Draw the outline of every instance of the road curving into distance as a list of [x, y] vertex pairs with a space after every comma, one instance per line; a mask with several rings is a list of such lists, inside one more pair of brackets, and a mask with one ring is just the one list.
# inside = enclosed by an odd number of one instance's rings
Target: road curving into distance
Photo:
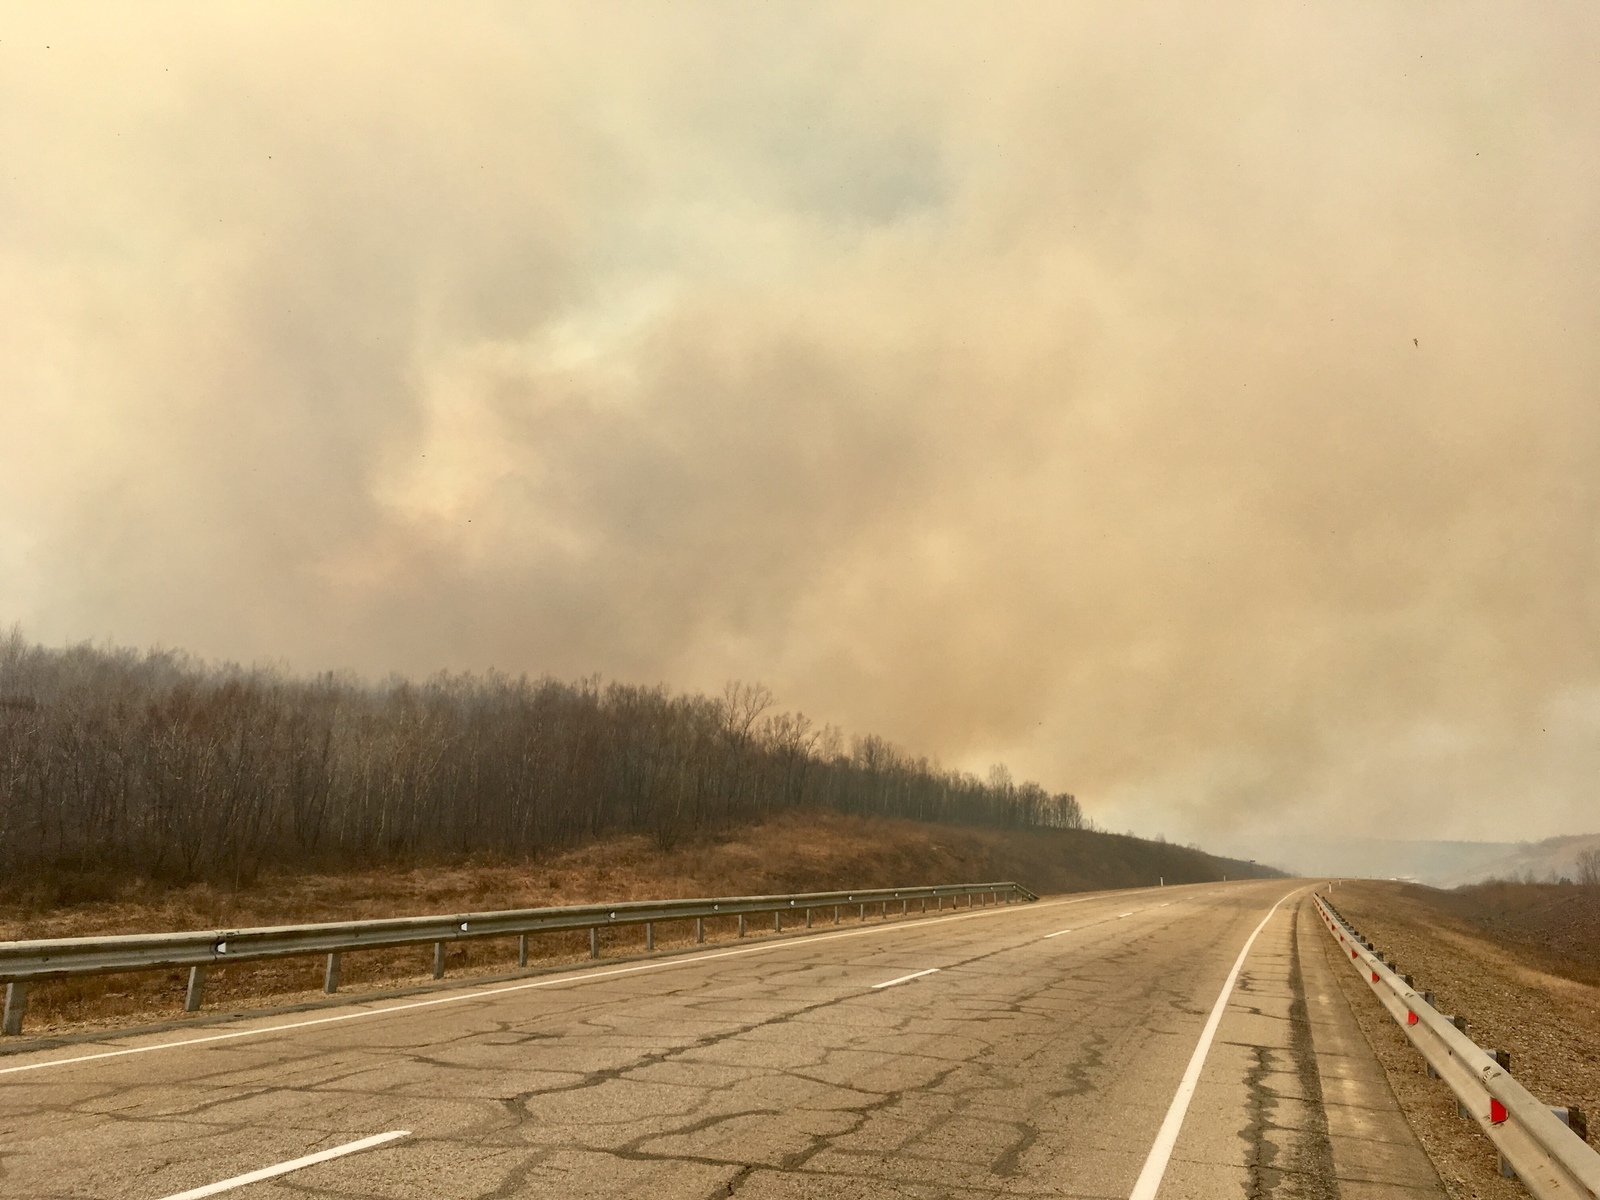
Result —
[[1109, 1197], [1376, 1196], [1441, 1200], [1445, 1193], [1403, 1119], [1330, 971], [1303, 883], [1275, 879], [1048, 898], [1033, 904], [834, 929], [300, 1014], [32, 1050], [0, 1057], [0, 1194], [35, 1197], [418, 1197], [964, 1197], [1027, 1194]]

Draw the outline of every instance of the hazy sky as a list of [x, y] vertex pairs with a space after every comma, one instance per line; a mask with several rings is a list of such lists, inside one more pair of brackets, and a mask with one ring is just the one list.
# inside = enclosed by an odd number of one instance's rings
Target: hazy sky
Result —
[[370, 674], [489, 668], [714, 688], [730, 677], [767, 682], [785, 706], [977, 770], [994, 761], [1079, 797], [1102, 823], [1201, 841], [1344, 824], [1360, 834], [1516, 838], [1600, 829], [1600, 22], [1592, 4], [667, 4], [293, 6], [4, 5], [0, 20], [0, 621], [49, 644], [91, 639]]

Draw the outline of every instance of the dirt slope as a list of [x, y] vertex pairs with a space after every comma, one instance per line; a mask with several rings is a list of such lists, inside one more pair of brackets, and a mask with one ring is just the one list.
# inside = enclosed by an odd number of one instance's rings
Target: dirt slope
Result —
[[[1552, 1105], [1583, 1107], [1594, 1126], [1600, 1111], [1600, 987], [1547, 970], [1553, 961], [1570, 962], [1578, 974], [1600, 938], [1600, 926], [1589, 924], [1586, 938], [1574, 933], [1563, 944], [1572, 952], [1552, 959], [1541, 945], [1538, 929], [1567, 929], [1568, 913], [1547, 908], [1537, 885], [1503, 885], [1532, 889], [1526, 894], [1494, 900], [1394, 883], [1350, 882], [1340, 884], [1331, 896], [1344, 916], [1415, 979], [1419, 990], [1432, 990], [1439, 1011], [1466, 1016], [1469, 1034], [1480, 1046], [1510, 1051], [1512, 1073], [1539, 1098]], [[1489, 1141], [1455, 1115], [1455, 1101], [1443, 1082], [1426, 1079], [1424, 1063], [1352, 971], [1350, 997], [1407, 1113], [1453, 1195], [1459, 1199], [1519, 1194], [1496, 1175], [1497, 1157]], [[1584, 888], [1557, 889], [1576, 902]]]

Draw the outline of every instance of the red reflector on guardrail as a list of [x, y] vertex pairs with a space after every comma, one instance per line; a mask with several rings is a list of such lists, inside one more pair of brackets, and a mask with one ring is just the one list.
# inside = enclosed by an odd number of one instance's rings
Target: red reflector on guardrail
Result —
[[1492, 1124], [1503, 1124], [1508, 1118], [1508, 1113], [1503, 1103], [1497, 1099], [1491, 1098], [1490, 1103], [1490, 1119]]
[[1371, 982], [1375, 983], [1379, 982], [1379, 974], [1374, 970], [1371, 974]]
[[1358, 951], [1352, 948], [1351, 953], [1352, 960], [1358, 958]]
[[1416, 1025], [1419, 1019], [1417, 1014], [1413, 1011], [1408, 1010], [1407, 1017], [1407, 1025]]

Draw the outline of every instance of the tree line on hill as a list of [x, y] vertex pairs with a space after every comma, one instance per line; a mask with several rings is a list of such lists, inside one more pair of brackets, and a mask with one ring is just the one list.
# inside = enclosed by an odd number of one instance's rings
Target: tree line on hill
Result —
[[16, 630], [0, 642], [0, 876], [52, 869], [106, 870], [175, 879], [247, 880], [264, 868], [486, 854], [522, 857], [616, 833], [650, 833], [665, 847], [690, 834], [802, 807], [1000, 828], [1085, 828], [1076, 799], [1012, 780], [1001, 767], [984, 780], [913, 757], [875, 736], [846, 739], [799, 714], [775, 711], [768, 690], [736, 683], [716, 697], [614, 683], [442, 674], [418, 685], [398, 678], [376, 687], [333, 674], [301, 679], [270, 670], [205, 665], [178, 653], [32, 646]]

